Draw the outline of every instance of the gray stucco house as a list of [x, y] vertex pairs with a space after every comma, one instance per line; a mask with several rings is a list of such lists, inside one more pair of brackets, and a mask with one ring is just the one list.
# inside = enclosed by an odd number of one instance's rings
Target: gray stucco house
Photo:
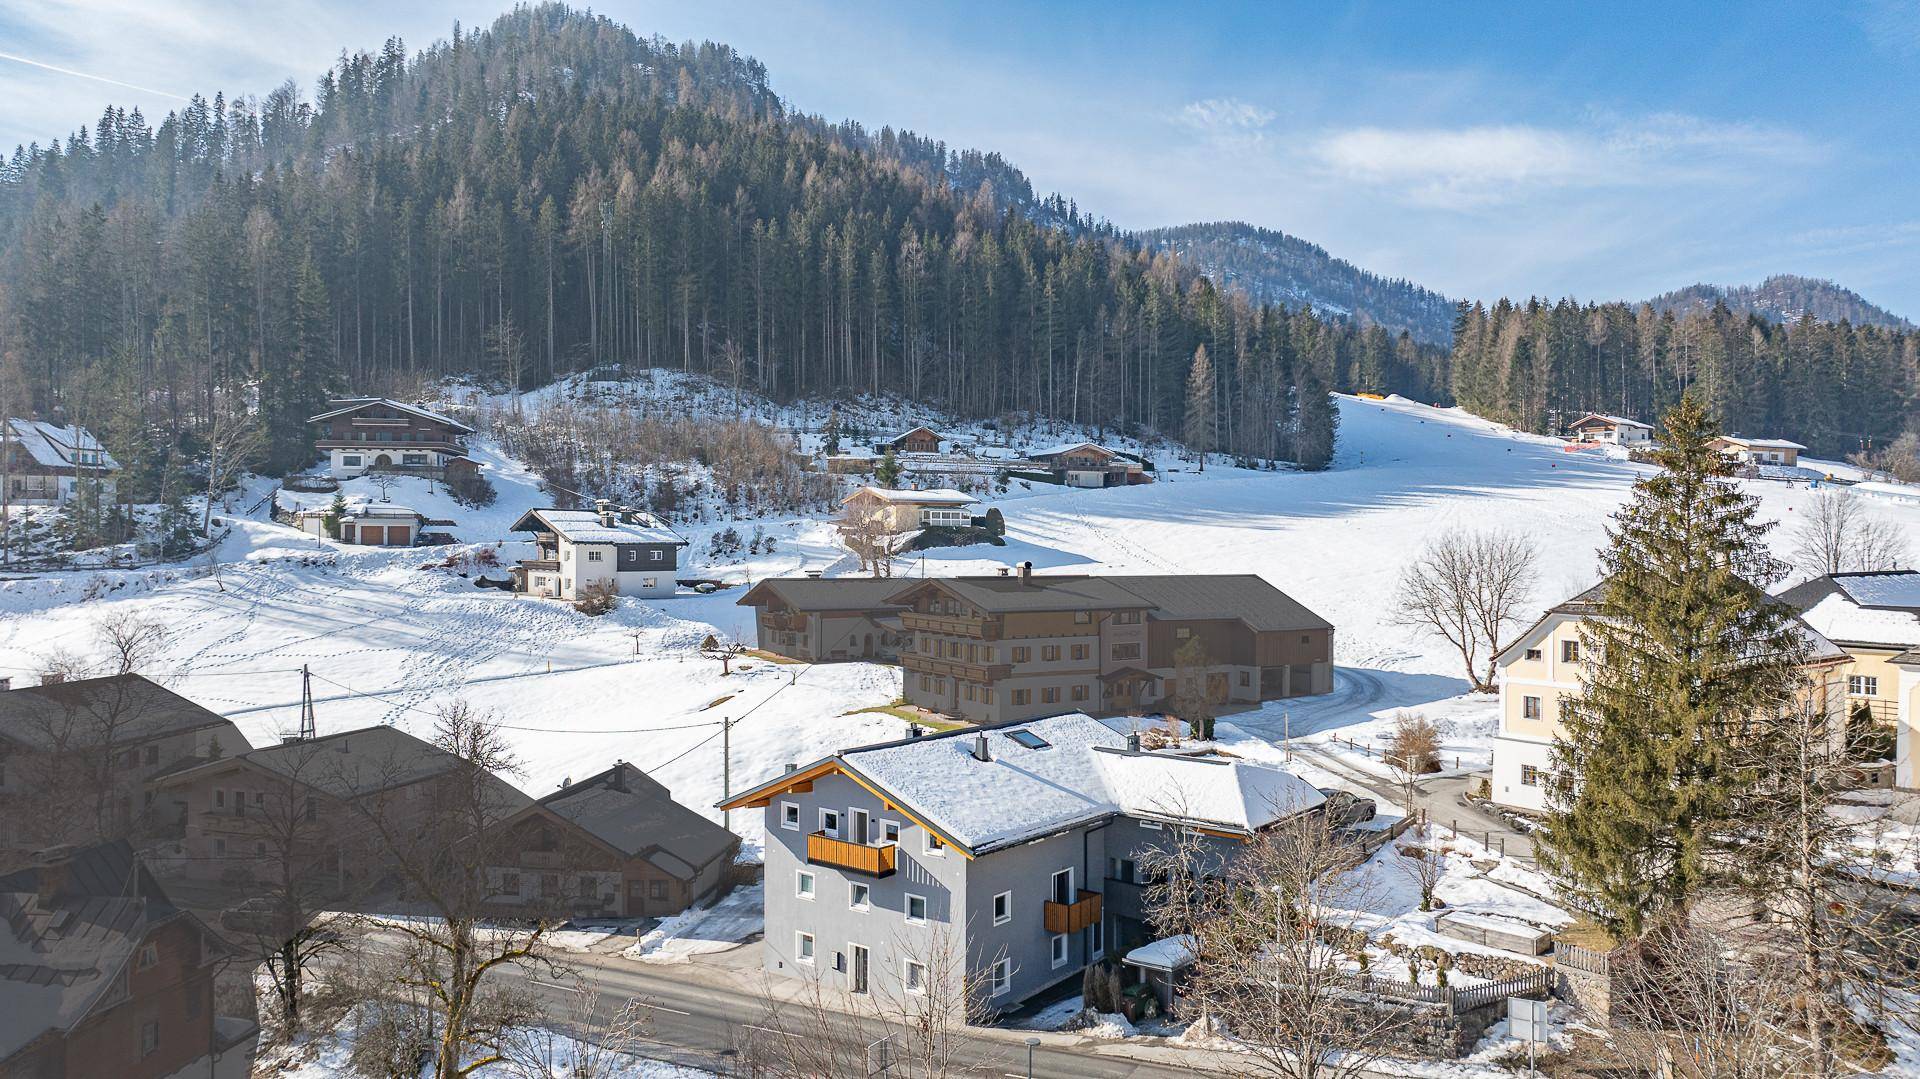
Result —
[[1320, 809], [1324, 797], [1309, 783], [1281, 769], [1204, 750], [1142, 750], [1126, 719], [1103, 721], [1076, 713], [846, 749], [770, 780], [724, 803], [726, 808], [765, 808], [766, 969], [779, 975], [820, 978], [828, 989], [893, 998], [933, 990], [959, 1001], [957, 979], [964, 975], [990, 1009], [1009, 1008], [1081, 971], [1089, 962], [1150, 940], [1140, 859], [1178, 827], [1201, 835], [1223, 859], [1262, 829]]

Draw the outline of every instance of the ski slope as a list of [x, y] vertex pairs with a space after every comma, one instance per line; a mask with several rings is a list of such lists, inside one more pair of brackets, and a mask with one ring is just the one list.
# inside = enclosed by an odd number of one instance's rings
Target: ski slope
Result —
[[[439, 708], [461, 699], [504, 723], [523, 765], [510, 779], [536, 796], [623, 758], [655, 773], [685, 804], [709, 808], [723, 793], [721, 718], [733, 719], [730, 777], [735, 790], [839, 747], [901, 735], [902, 720], [865, 709], [889, 703], [901, 690], [898, 670], [873, 664], [783, 665], [752, 661], [728, 677], [697, 646], [710, 633], [737, 640], [751, 631], [740, 588], [645, 603], [626, 601], [605, 618], [586, 618], [566, 606], [473, 587], [474, 566], [433, 567], [447, 552], [340, 547], [261, 520], [238, 520], [213, 574], [202, 563], [143, 572], [58, 574], [0, 582], [0, 672], [31, 682], [51, 655], [91, 653], [96, 620], [124, 611], [162, 621], [172, 634], [150, 675], [232, 719], [259, 745], [295, 727], [303, 666], [311, 670], [321, 733], [386, 722], [428, 736]], [[1162, 467], [1160, 483], [1099, 491], [1020, 485], [993, 499], [1008, 519], [1008, 546], [939, 550], [896, 566], [896, 575], [979, 573], [1030, 559], [1041, 572], [1257, 572], [1334, 622], [1339, 673], [1334, 694], [1273, 704], [1233, 720], [1255, 734], [1377, 737], [1393, 710], [1427, 705], [1453, 737], [1447, 752], [1477, 758], [1490, 734], [1491, 706], [1453, 701], [1467, 686], [1443, 645], [1394, 622], [1391, 597], [1400, 568], [1431, 536], [1451, 528], [1507, 528], [1534, 538], [1542, 552], [1538, 609], [1590, 585], [1605, 525], [1643, 467], [1565, 451], [1560, 441], [1517, 433], [1462, 413], [1405, 402], [1342, 398], [1340, 448], [1333, 469], [1316, 474], [1210, 467], [1203, 473]], [[809, 569], [852, 571], [828, 521], [795, 518], [732, 523], [779, 537], [776, 552], [694, 571], [740, 582]], [[462, 540], [495, 545], [503, 563], [530, 552], [503, 531], [525, 507], [542, 502], [535, 482], [511, 461], [487, 459], [501, 500], [461, 521]], [[1752, 482], [1783, 554], [1814, 491], [1775, 482]], [[1911, 529], [1920, 522], [1920, 504], [1873, 499], [1868, 510]], [[734, 820], [751, 848], [759, 839], [757, 821]], [[723, 521], [693, 531], [694, 553]], [[396, 489], [396, 503], [425, 495]]]

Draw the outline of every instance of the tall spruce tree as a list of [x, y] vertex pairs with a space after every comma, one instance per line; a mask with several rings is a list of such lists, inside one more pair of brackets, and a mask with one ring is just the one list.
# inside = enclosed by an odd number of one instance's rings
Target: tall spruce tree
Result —
[[1715, 846], [1727, 836], [1732, 808], [1756, 780], [1749, 758], [1737, 751], [1756, 717], [1770, 716], [1792, 698], [1807, 646], [1792, 611], [1762, 591], [1785, 572], [1763, 540], [1770, 525], [1755, 520], [1756, 501], [1728, 480], [1731, 463], [1710, 445], [1719, 432], [1700, 403], [1689, 395], [1665, 416], [1665, 442], [1653, 455], [1661, 469], [1639, 483], [1607, 534], [1596, 613], [1581, 630], [1587, 675], [1582, 693], [1571, 701], [1552, 755], [1556, 774], [1553, 800], [1538, 846], [1543, 864], [1559, 879], [1573, 903], [1617, 938], [1633, 937], [1663, 913], [1681, 911], [1719, 876]]

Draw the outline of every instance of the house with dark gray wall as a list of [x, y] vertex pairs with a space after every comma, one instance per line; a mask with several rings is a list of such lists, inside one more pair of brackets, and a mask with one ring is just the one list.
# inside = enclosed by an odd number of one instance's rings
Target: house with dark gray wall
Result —
[[962, 979], [970, 977], [989, 1008], [1007, 1009], [1079, 973], [1087, 964], [1153, 938], [1141, 862], [1177, 828], [1204, 837], [1212, 857], [1225, 860], [1261, 831], [1319, 810], [1325, 799], [1312, 785], [1282, 769], [1204, 750], [1144, 749], [1125, 721], [1070, 714], [846, 749], [768, 780], [723, 804], [728, 809], [761, 808], [765, 814], [765, 967], [776, 975], [820, 979], [829, 990], [893, 999], [934, 991], [957, 1003]]

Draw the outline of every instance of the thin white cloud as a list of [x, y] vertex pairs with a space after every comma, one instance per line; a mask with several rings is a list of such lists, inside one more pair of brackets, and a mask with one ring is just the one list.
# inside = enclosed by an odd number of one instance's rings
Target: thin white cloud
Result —
[[1635, 187], [1737, 180], [1762, 167], [1773, 169], [1811, 164], [1825, 156], [1825, 146], [1795, 132], [1741, 123], [1721, 123], [1665, 112], [1631, 121], [1612, 121], [1571, 128], [1512, 125], [1428, 128], [1361, 127], [1330, 132], [1310, 145], [1309, 158], [1331, 177], [1375, 186], [1412, 204], [1462, 209], [1518, 200], [1553, 189]]
[[1259, 130], [1271, 124], [1275, 117], [1275, 112], [1238, 98], [1212, 98], [1190, 102], [1179, 112], [1178, 119], [1187, 126], [1206, 133], [1228, 133], [1241, 134]]

